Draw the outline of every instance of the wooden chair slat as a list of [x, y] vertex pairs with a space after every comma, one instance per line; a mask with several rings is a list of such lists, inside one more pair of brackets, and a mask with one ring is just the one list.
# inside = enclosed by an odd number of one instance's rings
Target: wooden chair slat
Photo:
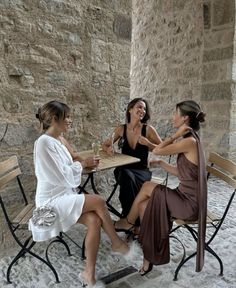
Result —
[[18, 161], [16, 156], [11, 156], [10, 158], [4, 161], [0, 162], [0, 174], [3, 174], [12, 169], [19, 166]]
[[211, 163], [215, 163], [213, 164], [215, 165], [222, 168], [223, 170], [228, 172], [233, 175], [236, 176], [236, 164], [230, 160], [224, 158], [218, 154], [213, 152], [209, 154], [209, 160], [207, 160]]
[[231, 175], [228, 175], [218, 169], [214, 167], [212, 167], [208, 165], [207, 168], [207, 172], [211, 173], [210, 174], [215, 176], [224, 181], [230, 185], [235, 189], [236, 187], [236, 180], [234, 179], [233, 179]]
[[[207, 213], [207, 218], [206, 220], [208, 224], [215, 222], [220, 221], [220, 217], [208, 210]], [[191, 225], [198, 224], [198, 221], [186, 221], [179, 219], [175, 219], [174, 221], [178, 226], [183, 225]]]
[[8, 173], [0, 178], [0, 189], [1, 189], [12, 180], [16, 177], [21, 174], [21, 170], [18, 168], [16, 168], [16, 169]]
[[20, 225], [24, 225], [28, 224], [30, 218], [32, 217], [33, 211], [35, 209], [35, 205], [33, 205], [33, 206], [28, 212], [22, 219], [19, 223]]
[[210, 223], [220, 221], [220, 217], [214, 213], [210, 211], [208, 211], [207, 216], [209, 219], [208, 223]]
[[24, 210], [20, 210], [22, 211], [16, 216], [12, 222], [12, 223], [17, 224], [18, 224], [23, 221], [21, 220], [24, 219], [24, 218], [29, 216], [28, 215], [30, 212], [31, 214], [30, 218], [32, 215], [32, 210], [34, 209], [35, 205], [32, 203], [29, 204], [22, 209]]

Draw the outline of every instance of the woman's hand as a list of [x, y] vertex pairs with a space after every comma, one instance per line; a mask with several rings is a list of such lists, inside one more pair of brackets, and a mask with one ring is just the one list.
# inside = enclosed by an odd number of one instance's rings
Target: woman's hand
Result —
[[105, 152], [109, 155], [111, 156], [114, 155], [114, 150], [112, 145], [111, 145], [107, 147]]
[[162, 160], [160, 159], [150, 159], [148, 162], [148, 166], [149, 168], [153, 168], [159, 165], [160, 167]]
[[142, 144], [140, 145], [144, 145], [148, 147], [149, 147], [149, 146], [151, 143], [146, 137], [142, 136], [140, 136], [138, 140], [138, 143]]
[[171, 138], [177, 139], [183, 136], [193, 130], [192, 129], [191, 127], [186, 125], [187, 124], [182, 124], [184, 125], [181, 125], [175, 133], [173, 137]]
[[92, 156], [88, 157], [82, 161], [81, 162], [81, 163], [84, 169], [85, 168], [94, 168], [98, 166], [99, 165], [100, 157], [98, 156]]

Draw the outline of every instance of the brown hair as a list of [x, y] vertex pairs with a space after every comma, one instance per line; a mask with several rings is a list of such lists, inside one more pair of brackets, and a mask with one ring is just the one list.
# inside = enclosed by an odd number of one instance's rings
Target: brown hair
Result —
[[135, 98], [131, 101], [130, 101], [127, 107], [126, 112], [126, 120], [128, 124], [130, 121], [130, 114], [129, 110], [134, 107], [136, 103], [141, 101], [145, 103], [146, 107], [146, 111], [145, 115], [141, 121], [141, 123], [146, 123], [150, 118], [150, 110], [148, 102], [145, 99], [141, 98]]
[[176, 103], [176, 109], [178, 108], [182, 116], [189, 116], [189, 125], [192, 129], [196, 131], [200, 129], [200, 122], [204, 122], [206, 114], [202, 111], [200, 107], [195, 101], [191, 100], [186, 100], [181, 102], [180, 101], [177, 105]]
[[43, 131], [47, 130], [50, 126], [53, 118], [55, 116], [57, 121], [59, 122], [65, 119], [65, 117], [69, 114], [70, 110], [70, 108], [65, 104], [61, 102], [54, 100], [47, 103], [38, 109], [38, 112], [35, 117], [39, 119], [42, 131]]

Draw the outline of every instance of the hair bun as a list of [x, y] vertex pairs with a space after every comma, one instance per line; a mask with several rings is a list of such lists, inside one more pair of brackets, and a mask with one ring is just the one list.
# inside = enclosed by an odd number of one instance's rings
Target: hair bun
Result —
[[196, 119], [200, 122], [204, 122], [205, 120], [205, 116], [207, 115], [203, 112], [202, 111], [198, 112], [198, 114], [196, 115]]

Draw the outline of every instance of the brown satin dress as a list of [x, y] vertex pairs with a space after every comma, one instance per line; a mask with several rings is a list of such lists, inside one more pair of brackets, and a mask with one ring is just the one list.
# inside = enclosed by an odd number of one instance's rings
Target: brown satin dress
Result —
[[144, 214], [140, 229], [140, 235], [139, 239], [143, 249], [145, 259], [154, 264], [155, 265], [165, 264], [169, 262], [170, 258], [169, 247], [169, 234], [172, 227], [172, 218], [176, 218], [184, 220], [198, 220], [199, 222], [200, 232], [198, 246], [196, 271], [201, 271], [204, 261], [205, 223], [206, 214], [207, 192], [205, 165], [205, 160], [201, 145], [197, 134], [193, 134], [197, 141], [199, 154], [198, 161], [199, 165], [198, 166], [188, 160], [183, 153], [178, 154], [177, 162], [180, 184], [176, 189], [172, 189], [160, 184], [155, 187]]

